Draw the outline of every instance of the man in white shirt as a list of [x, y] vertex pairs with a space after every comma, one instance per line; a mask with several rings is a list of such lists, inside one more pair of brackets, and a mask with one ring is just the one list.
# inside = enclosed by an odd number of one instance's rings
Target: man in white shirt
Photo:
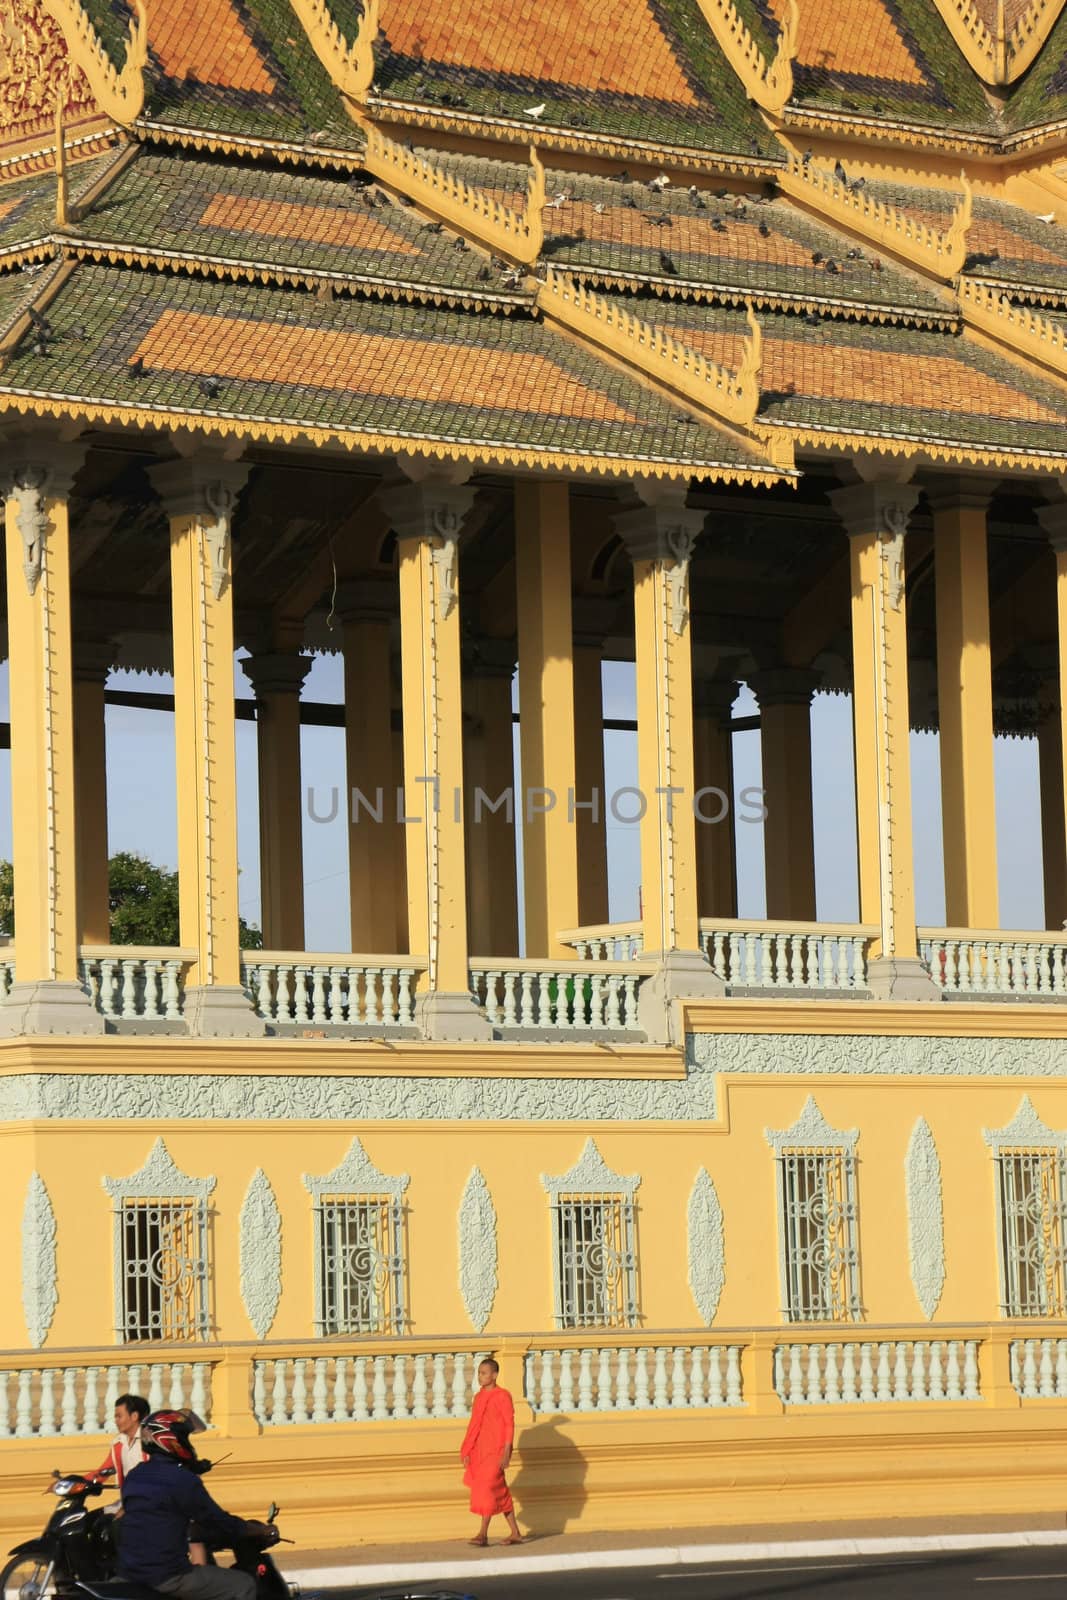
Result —
[[[115, 1475], [117, 1486], [120, 1490], [126, 1478], [144, 1459], [140, 1439], [140, 1425], [150, 1410], [147, 1400], [140, 1396], [125, 1394], [116, 1399], [114, 1413], [114, 1421], [118, 1436], [113, 1443], [103, 1464], [89, 1476], [98, 1480]], [[114, 1512], [119, 1508], [117, 1503], [108, 1509]]]

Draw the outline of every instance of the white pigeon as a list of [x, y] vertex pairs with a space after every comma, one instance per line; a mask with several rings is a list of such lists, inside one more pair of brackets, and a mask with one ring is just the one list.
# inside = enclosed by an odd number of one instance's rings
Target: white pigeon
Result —
[[569, 192], [560, 192], [555, 195], [551, 201], [547, 202], [547, 206], [550, 208], [558, 209], [571, 199]]
[[669, 186], [671, 181], [668, 175], [661, 173], [657, 177], [650, 181], [649, 187], [662, 191]]
[[1036, 220], [1049, 224], [1054, 223], [1056, 219], [1056, 215], [1053, 211], [1045, 214], [1037, 214]]
[[544, 113], [547, 108], [547, 103], [544, 102], [536, 106], [529, 108], [525, 108], [523, 114], [535, 118], [540, 118]]

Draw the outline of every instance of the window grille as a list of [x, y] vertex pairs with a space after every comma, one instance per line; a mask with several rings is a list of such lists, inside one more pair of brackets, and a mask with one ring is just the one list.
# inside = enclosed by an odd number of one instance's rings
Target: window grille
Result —
[[180, 1342], [208, 1337], [207, 1296], [207, 1201], [194, 1197], [121, 1199], [118, 1218], [122, 1323], [121, 1336], [128, 1342], [152, 1340]]
[[1067, 1311], [1065, 1288], [1065, 1178], [1063, 1150], [1055, 1148], [1000, 1148], [997, 1156], [1002, 1294], [1002, 1312], [1009, 1317], [1063, 1317]]
[[322, 1335], [403, 1333], [406, 1325], [404, 1266], [402, 1238], [402, 1205], [400, 1197], [321, 1195], [315, 1204], [319, 1301], [316, 1314], [316, 1329]]
[[857, 1214], [853, 1155], [842, 1149], [784, 1149], [778, 1155], [780, 1213], [785, 1299], [784, 1313], [789, 1322], [857, 1320], [861, 1314], [858, 1281]]
[[553, 1201], [557, 1325], [561, 1328], [633, 1327], [637, 1320], [636, 1257], [634, 1241], [634, 1207], [632, 1199], [622, 1196], [557, 1194]]

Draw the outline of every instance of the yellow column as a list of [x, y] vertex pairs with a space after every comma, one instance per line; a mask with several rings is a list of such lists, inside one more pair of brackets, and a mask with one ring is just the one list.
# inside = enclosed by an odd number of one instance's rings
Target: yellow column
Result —
[[[1047, 927], [1059, 927], [1067, 914], [1067, 862], [1064, 858], [1064, 842], [1067, 838], [1067, 775], [1064, 771], [1064, 761], [1067, 757], [1067, 499], [1062, 498], [1038, 511], [1039, 520], [1049, 535], [1055, 558], [1055, 578], [1058, 626], [1059, 705], [1058, 732], [1060, 767], [1058, 785], [1050, 771], [1046, 776], [1049, 748], [1055, 744], [1047, 734], [1041, 753], [1041, 779], [1043, 838], [1045, 861], [1045, 915]], [[1059, 816], [1053, 816], [1052, 808], [1058, 802]]]
[[5, 504], [8, 644], [9, 649], [13, 871], [16, 908], [16, 982], [0, 1010], [0, 1034], [103, 1032], [103, 1017], [94, 1010], [79, 980], [77, 825], [76, 820], [69, 547], [69, 492], [82, 455], [74, 449], [13, 441], [7, 462], [8, 487]]
[[338, 598], [343, 628], [345, 719], [347, 779], [351, 948], [355, 952], [388, 954], [403, 950], [398, 928], [395, 855], [402, 847], [397, 820], [397, 794], [393, 780], [391, 624], [397, 610], [395, 581], [369, 578], [347, 582]]
[[934, 517], [938, 692], [943, 843], [947, 925], [994, 929], [999, 925], [986, 514], [989, 495], [958, 484], [930, 498]]
[[[605, 777], [603, 691], [602, 682], [603, 649], [601, 637], [580, 634], [575, 637], [573, 655], [575, 726], [575, 789], [580, 809], [576, 806], [577, 892], [578, 921], [581, 927], [606, 923], [609, 915]], [[590, 802], [595, 804], [595, 810], [588, 809]]]
[[257, 653], [241, 662], [256, 695], [261, 899], [261, 925], [264, 949], [303, 952], [305, 945], [303, 875], [300, 692], [312, 662], [310, 656], [294, 652]]
[[694, 685], [694, 767], [699, 916], [734, 918], [737, 914], [735, 827], [733, 799], [733, 766], [731, 713], [738, 686], [733, 680], [703, 679]]
[[759, 702], [764, 803], [767, 814], [764, 824], [764, 847], [767, 915], [770, 919], [816, 921], [815, 869], [810, 706], [819, 674], [796, 668], [774, 668], [754, 674], [749, 683]]
[[578, 924], [578, 871], [577, 832], [572, 807], [576, 788], [570, 532], [567, 483], [532, 481], [515, 484], [515, 554], [518, 631], [520, 739], [523, 813], [523, 866], [526, 954], [533, 957], [574, 955], [559, 939], [557, 934]]
[[105, 686], [115, 647], [106, 641], [76, 639], [74, 648], [73, 671], [78, 893], [79, 945], [106, 945], [110, 943], [110, 919], [108, 869], [108, 818], [106, 765]]
[[470, 948], [475, 955], [493, 957], [518, 955], [518, 909], [514, 812], [514, 782], [512, 688], [515, 664], [513, 642], [484, 638], [472, 642], [463, 667], [465, 810], [469, 932]]
[[459, 584], [459, 540], [463, 519], [472, 504], [475, 491], [448, 482], [429, 479], [382, 491], [378, 499], [398, 536], [400, 591], [408, 925], [410, 952], [428, 961], [417, 992], [416, 1018], [426, 1038], [480, 1038], [492, 1036], [490, 1026], [472, 999], [469, 982], [464, 833]]
[[940, 994], [918, 956], [915, 921], [911, 798], [904, 540], [908, 519], [918, 499], [918, 488], [901, 482], [861, 483], [832, 493], [831, 498], [850, 536], [852, 585], [853, 698], [860, 903], [860, 919], [881, 929], [868, 961], [868, 984], [877, 997], [910, 1000], [936, 999]]
[[265, 1030], [242, 986], [239, 948], [233, 610], [230, 532], [236, 501], [249, 471], [246, 466], [206, 457], [200, 460], [180, 459], [152, 468], [149, 475], [164, 505], [170, 525], [180, 928], [182, 944], [198, 952], [187, 975], [183, 1014], [191, 1033], [213, 1036], [256, 1035]]
[[644, 956], [660, 964], [656, 980], [643, 985], [638, 1013], [649, 1036], [673, 1044], [681, 1041], [681, 1020], [675, 1001], [722, 994], [723, 988], [701, 952], [698, 921], [691, 645], [688, 586], [689, 563], [695, 541], [704, 524], [704, 513], [686, 508], [683, 486], [662, 484], [641, 487], [647, 503], [614, 519], [633, 562], [638, 741], [638, 793], [633, 798], [635, 812], [640, 812], [642, 927]]

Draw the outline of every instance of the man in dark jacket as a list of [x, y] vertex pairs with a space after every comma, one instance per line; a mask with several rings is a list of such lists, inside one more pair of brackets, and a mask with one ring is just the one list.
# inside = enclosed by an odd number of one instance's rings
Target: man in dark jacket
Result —
[[151, 1414], [140, 1426], [144, 1460], [123, 1484], [123, 1514], [119, 1558], [120, 1576], [187, 1600], [255, 1600], [256, 1581], [246, 1572], [212, 1565], [193, 1567], [188, 1558], [189, 1528], [195, 1523], [200, 1537], [213, 1546], [232, 1546], [236, 1540], [259, 1536], [272, 1543], [276, 1531], [263, 1523], [249, 1522], [229, 1514], [215, 1503], [198, 1478], [211, 1464], [199, 1461], [189, 1436], [205, 1426], [191, 1411], [166, 1410]]

